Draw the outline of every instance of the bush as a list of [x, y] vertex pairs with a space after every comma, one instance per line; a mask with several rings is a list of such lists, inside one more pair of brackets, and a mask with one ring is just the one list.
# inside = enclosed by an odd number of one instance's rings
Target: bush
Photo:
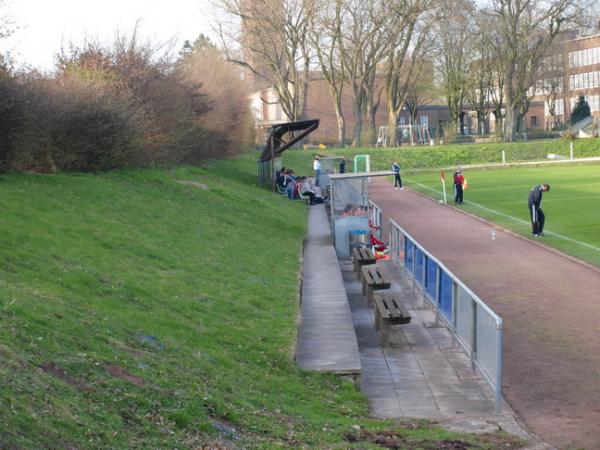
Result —
[[236, 154], [248, 149], [252, 139], [252, 127], [246, 89], [236, 70], [222, 58], [214, 48], [209, 51], [185, 56], [176, 65], [159, 46], [138, 42], [135, 30], [131, 37], [119, 36], [110, 48], [91, 42], [79, 47], [72, 45], [58, 57], [56, 74], [50, 77], [34, 72], [17, 74], [0, 73], [0, 94], [3, 100], [0, 104], [0, 170], [30, 170], [39, 172], [70, 171], [101, 171], [130, 166], [163, 166], [177, 164], [196, 164], [206, 159]]
[[179, 73], [191, 85], [195, 87], [195, 95], [204, 95], [208, 103], [210, 109], [209, 113], [198, 117], [197, 124], [205, 130], [206, 146], [204, 150], [207, 156], [232, 155], [249, 149], [253, 141], [253, 124], [248, 102], [248, 87], [240, 78], [240, 71], [232, 64], [227, 62], [219, 52], [212, 46], [203, 46], [202, 51], [195, 51], [183, 57], [177, 67]]

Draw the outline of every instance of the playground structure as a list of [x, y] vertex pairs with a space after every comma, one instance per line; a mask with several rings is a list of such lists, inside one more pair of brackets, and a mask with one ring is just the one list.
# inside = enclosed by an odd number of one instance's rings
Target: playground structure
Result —
[[[420, 125], [411, 124], [405, 125], [399, 125], [397, 128], [397, 133], [398, 145], [402, 145], [402, 143], [410, 143], [410, 145], [433, 145], [428, 125], [424, 124]], [[396, 146], [389, 143], [389, 130], [388, 126], [381, 126], [379, 129], [376, 146], [379, 147]]]

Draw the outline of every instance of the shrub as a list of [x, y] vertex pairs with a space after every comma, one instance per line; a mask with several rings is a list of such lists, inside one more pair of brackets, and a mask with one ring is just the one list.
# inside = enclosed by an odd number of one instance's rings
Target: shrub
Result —
[[232, 64], [226, 61], [214, 46], [203, 45], [201, 51], [194, 51], [182, 57], [177, 66], [177, 70], [190, 85], [194, 86], [196, 95], [204, 96], [208, 102], [210, 112], [198, 117], [197, 124], [206, 131], [206, 145], [203, 151], [209, 156], [232, 155], [246, 150], [252, 145], [253, 133], [253, 124], [248, 102], [248, 88], [240, 76], [239, 70]]
[[57, 58], [56, 73], [51, 77], [34, 72], [17, 74], [0, 72], [0, 170], [30, 170], [39, 172], [70, 171], [103, 171], [129, 166], [161, 166], [177, 164], [196, 164], [205, 159], [235, 154], [247, 149], [252, 138], [251, 118], [247, 98], [247, 91], [236, 70], [213, 47], [187, 55], [175, 64], [161, 46], [138, 42], [135, 30], [131, 36], [118, 36], [111, 48], [90, 41], [79, 47], [72, 45]]

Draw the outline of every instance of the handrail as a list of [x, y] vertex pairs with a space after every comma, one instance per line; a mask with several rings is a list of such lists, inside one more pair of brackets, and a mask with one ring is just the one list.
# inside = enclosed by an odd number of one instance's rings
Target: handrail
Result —
[[444, 269], [448, 276], [454, 281], [481, 306], [493, 317], [499, 327], [502, 328], [503, 320], [484, 302], [480, 298], [480, 297], [471, 290], [442, 263], [417, 242], [415, 238], [408, 233], [392, 219], [388, 219], [392, 224], [403, 232], [413, 243], [417, 247], [441, 268]]
[[[471, 357], [472, 365], [479, 368], [482, 375], [495, 391], [496, 397], [495, 402], [496, 412], [500, 411], [502, 404], [502, 384], [503, 368], [502, 364], [503, 344], [503, 320], [476, 294], [469, 288], [443, 264], [422, 246], [393, 219], [389, 219], [391, 226], [390, 232], [395, 228], [398, 232], [402, 233], [405, 239], [410, 241], [413, 247], [412, 261], [413, 269], [409, 271], [415, 281], [419, 282], [414, 272], [416, 262], [415, 258], [417, 249], [422, 252], [427, 261], [431, 261], [437, 266], [436, 287], [435, 301], [427, 291], [425, 277], [423, 281], [423, 295], [431, 300], [435, 304], [436, 312], [436, 322], [439, 317], [439, 302], [441, 301], [440, 286], [442, 271], [453, 282], [452, 295], [452, 323], [445, 317], [444, 322], [448, 324], [449, 330]], [[476, 319], [477, 307], [485, 312], [495, 323], [495, 358], [495, 380], [491, 379], [492, 374], [489, 367], [478, 357], [478, 341]], [[457, 328], [457, 293], [459, 287], [471, 300], [473, 307], [472, 338], [471, 347], [467, 348], [466, 343]], [[400, 242], [394, 242], [397, 246]], [[485, 346], [485, 341], [481, 344]], [[407, 264], [403, 263], [404, 268]]]

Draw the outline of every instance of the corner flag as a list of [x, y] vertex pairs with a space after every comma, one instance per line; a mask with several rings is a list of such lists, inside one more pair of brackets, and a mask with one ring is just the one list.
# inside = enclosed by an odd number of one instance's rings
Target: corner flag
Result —
[[442, 183], [443, 195], [443, 199], [445, 205], [447, 202], [446, 192], [445, 183], [445, 175], [444, 170], [441, 170], [440, 174]]

